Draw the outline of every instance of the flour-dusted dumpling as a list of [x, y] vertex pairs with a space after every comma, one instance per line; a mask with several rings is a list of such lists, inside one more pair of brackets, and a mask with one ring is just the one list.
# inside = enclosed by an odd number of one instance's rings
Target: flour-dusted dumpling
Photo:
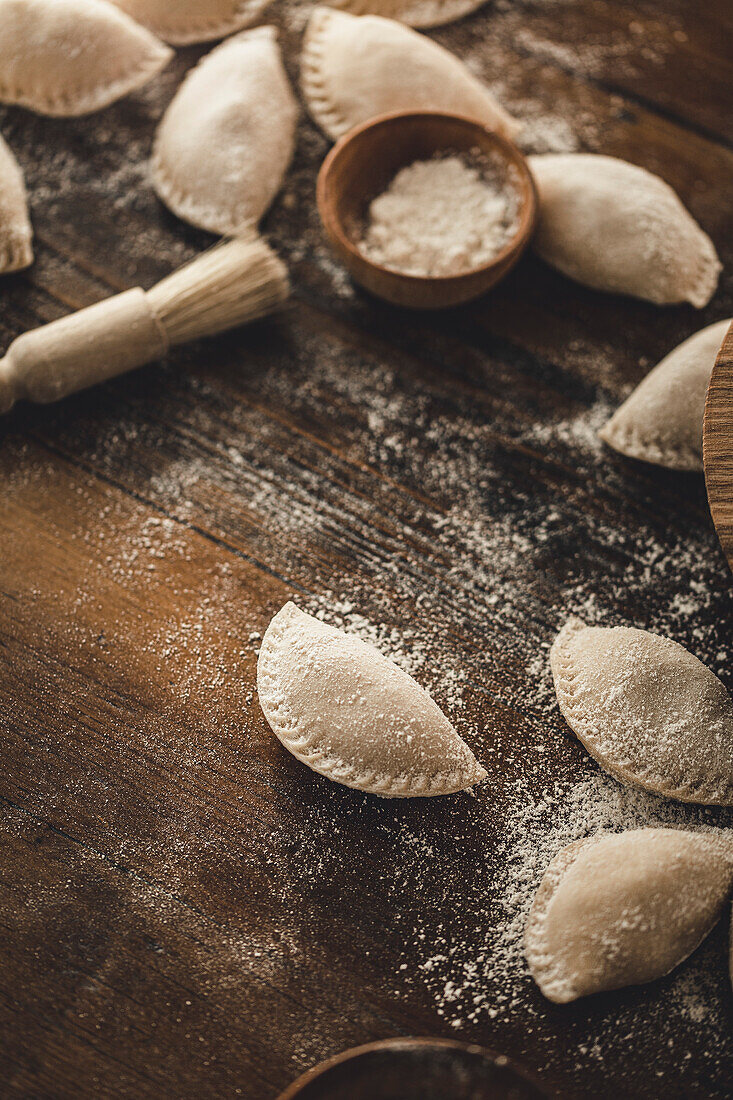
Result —
[[28, 213], [26, 192], [21, 170], [12, 152], [0, 136], [0, 273], [12, 272], [29, 266], [33, 262], [32, 242], [32, 231]]
[[665, 828], [648, 828], [617, 834], [605, 834], [577, 842], [560, 851], [548, 868], [533, 902], [525, 932], [525, 954], [533, 977], [547, 999], [562, 1004], [590, 994], [644, 983], [667, 974], [691, 954], [719, 920], [733, 885], [733, 863], [730, 842], [715, 834], [694, 833]]
[[326, 0], [331, 6], [358, 16], [372, 14], [401, 21], [415, 27], [434, 27], [455, 21], [483, 6], [488, 0]]
[[107, 0], [0, 0], [0, 101], [23, 106], [43, 114], [58, 116], [76, 116], [101, 109], [147, 82], [168, 63], [173, 55], [170, 49]]
[[506, 135], [511, 135], [520, 127], [456, 56], [426, 37], [395, 21], [375, 16], [358, 17], [326, 7], [317, 7], [312, 14], [305, 37], [301, 62], [301, 79], [306, 102], [315, 121], [334, 139], [361, 123], [382, 113], [425, 109], [449, 111], [470, 116]]
[[288, 750], [314, 770], [344, 785], [386, 797], [442, 795], [466, 789], [482, 780], [487, 774], [430, 696], [409, 675], [371, 645], [357, 637], [346, 634], [305, 613], [289, 601], [272, 620], [262, 641], [257, 670], [257, 686], [262, 710], [273, 731]]
[[153, 155], [153, 181], [159, 196], [178, 216], [202, 228], [221, 234], [238, 234], [247, 224], [257, 223], [276, 195], [293, 153], [297, 107], [282, 65], [275, 27], [267, 26], [244, 32], [229, 39], [205, 56], [186, 78], [163, 117], [156, 136]]
[[540, 222], [532, 244], [540, 257], [569, 277], [598, 290], [631, 295], [662, 305], [687, 301], [699, 308], [707, 304], [715, 291], [721, 266], [712, 242], [682, 204], [675, 192], [661, 178], [637, 166], [609, 156], [576, 153], [535, 155], [528, 158], [540, 195]]
[[627, 456], [675, 469], [702, 471], [702, 426], [706, 393], [717, 354], [731, 322], [725, 319], [706, 327], [676, 347], [648, 374], [600, 431], [599, 437], [616, 450]]
[[160, 38], [175, 45], [183, 45], [220, 38], [245, 28], [261, 16], [272, 0], [112, 0], [115, 4], [137, 21], [147, 27]]
[[640, 629], [589, 627], [574, 617], [567, 622], [552, 645], [550, 660], [558, 702], [565, 719], [588, 750], [605, 769], [629, 783], [684, 801], [705, 804], [733, 805], [733, 701], [718, 677], [682, 646], [667, 638]]

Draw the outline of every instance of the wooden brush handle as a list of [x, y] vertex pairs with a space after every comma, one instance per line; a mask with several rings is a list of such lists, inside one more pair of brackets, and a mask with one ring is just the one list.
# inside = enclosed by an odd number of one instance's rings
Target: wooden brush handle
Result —
[[45, 404], [161, 357], [168, 351], [169, 343], [165, 330], [156, 317], [143, 290], [134, 288], [19, 336], [10, 346], [4, 358], [0, 360], [0, 413], [7, 412], [20, 397]]

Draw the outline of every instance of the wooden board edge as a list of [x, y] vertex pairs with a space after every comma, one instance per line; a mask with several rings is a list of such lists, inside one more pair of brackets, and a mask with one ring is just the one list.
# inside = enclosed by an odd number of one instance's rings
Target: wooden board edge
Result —
[[708, 501], [714, 524], [729, 565], [733, 570], [733, 323], [731, 323], [717, 356], [711, 375], [706, 398], [703, 422], [703, 460]]

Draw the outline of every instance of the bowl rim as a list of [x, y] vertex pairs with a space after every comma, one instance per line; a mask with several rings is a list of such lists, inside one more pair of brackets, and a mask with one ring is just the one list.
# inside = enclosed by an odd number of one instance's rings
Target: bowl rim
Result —
[[[343, 134], [329, 151], [319, 169], [316, 186], [316, 201], [321, 222], [328, 233], [333, 235], [354, 261], [368, 266], [375, 271], [418, 287], [433, 286], [442, 282], [456, 287], [461, 281], [471, 280], [494, 271], [527, 246], [536, 228], [539, 214], [539, 196], [535, 180], [524, 154], [514, 142], [493, 128], [470, 116], [455, 112], [424, 109], [402, 111], [393, 111], [374, 116]], [[508, 162], [518, 169], [527, 186], [521, 190], [522, 202], [518, 226], [514, 235], [499, 253], [486, 263], [454, 275], [414, 275], [375, 262], [358, 249], [344, 230], [341, 221], [334, 213], [335, 207], [325, 202], [333, 166], [347, 147], [369, 130], [417, 118], [444, 118], [467, 126], [490, 137]]]
[[391, 1038], [374, 1041], [345, 1050], [318, 1063], [304, 1072], [289, 1085], [277, 1096], [276, 1100], [297, 1100], [303, 1089], [338, 1066], [348, 1061], [354, 1060], [372, 1052], [383, 1050], [415, 1049], [421, 1047], [448, 1048], [482, 1056], [502, 1068], [509, 1068], [528, 1084], [537, 1089], [539, 1095], [548, 1097], [552, 1096], [533, 1074], [517, 1063], [510, 1057], [476, 1043], [445, 1038], [402, 1036], [396, 1036]]

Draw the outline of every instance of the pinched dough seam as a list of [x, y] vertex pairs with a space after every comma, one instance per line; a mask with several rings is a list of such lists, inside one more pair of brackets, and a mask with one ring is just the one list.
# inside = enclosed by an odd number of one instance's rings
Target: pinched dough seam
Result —
[[242, 213], [240, 217], [237, 211], [231, 212], [200, 203], [188, 192], [183, 190], [171, 177], [166, 170], [159, 153], [155, 152], [152, 159], [152, 169], [155, 186], [160, 196], [173, 212], [183, 219], [210, 232], [226, 235], [240, 234], [249, 228], [256, 228], [259, 219], [248, 213]]
[[632, 297], [659, 305], [665, 305], [688, 302], [696, 308], [702, 308], [709, 302], [716, 288], [721, 267], [712, 243], [703, 230], [698, 227], [703, 239], [702, 243], [705, 253], [696, 267], [692, 279], [681, 289], [679, 285], [671, 286], [658, 278], [647, 292], [629, 289], [628, 283], [612, 285], [600, 278], [592, 282], [584, 272], [582, 263], [578, 263], [576, 255], [558, 255], [554, 243], [545, 244], [536, 236], [532, 243], [533, 250], [543, 261], [570, 279], [596, 291]]
[[[696, 239], [700, 252], [692, 272], [688, 268], [684, 272], [684, 278], [680, 278], [681, 270], [675, 261], [671, 267], [666, 257], [662, 254], [658, 254], [658, 269], [661, 273], [649, 295], [631, 294], [662, 305], [679, 303], [685, 301], [700, 309], [707, 304], [714, 293], [722, 267], [711, 239], [683, 205], [684, 214], [692, 221]], [[672, 218], [676, 216], [680, 199], [670, 187], [670, 198], [675, 200], [673, 205], [666, 204], [666, 211]], [[664, 226], [660, 223], [664, 220], [660, 212], [659, 229], [664, 233]]]
[[314, 14], [303, 44], [301, 66], [301, 85], [309, 108], [314, 119], [331, 138], [336, 139], [350, 128], [350, 123], [335, 109], [327, 92], [321, 70], [323, 66], [325, 38], [332, 15], [329, 11], [322, 10]]
[[244, 0], [229, 17], [221, 20], [208, 19], [195, 22], [188, 20], [183, 28], [178, 29], [174, 26], [159, 22], [148, 21], [146, 25], [160, 38], [172, 44], [181, 46], [196, 43], [201, 33], [222, 38], [246, 28], [251, 21], [262, 15], [272, 0]]
[[[599, 433], [601, 439], [619, 452], [630, 457], [677, 469], [703, 471], [703, 465], [699, 454], [687, 446], [675, 447], [663, 445], [655, 440], [643, 437], [640, 433], [632, 429], [615, 427], [610, 421]], [[685, 466], [677, 465], [684, 460]]]
[[[250, 229], [256, 229], [260, 220], [282, 187], [283, 180], [294, 154], [295, 139], [291, 136], [291, 146], [287, 162], [281, 174], [276, 187], [264, 208], [256, 216], [242, 207], [246, 206], [245, 199], [233, 210], [227, 210], [202, 203], [180, 185], [169, 173], [159, 150], [156, 140], [151, 159], [151, 167], [155, 189], [161, 198], [177, 216], [207, 231], [223, 235], [239, 235]], [[276, 41], [276, 31], [272, 26], [261, 26], [248, 31], [244, 37], [263, 37]], [[197, 70], [197, 66], [187, 74], [184, 83]], [[288, 84], [287, 77], [283, 70], [282, 74], [284, 82]], [[230, 43], [225, 43], [217, 49], [226, 47]]]
[[[313, 745], [314, 735], [298, 733], [298, 722], [286, 707], [284, 700], [275, 687], [275, 677], [266, 666], [270, 656], [275, 656], [278, 644], [283, 640], [283, 631], [273, 631], [267, 645], [263, 643], [258, 662], [258, 692], [263, 712], [273, 731], [293, 755], [318, 773], [345, 785], [384, 797], [417, 796], [458, 793], [477, 781], [466, 772], [458, 769], [453, 772], [398, 780], [378, 771], [360, 772], [341, 758], [329, 755], [317, 748], [310, 752], [302, 751]], [[477, 777], [481, 770], [477, 767]]]
[[602, 738], [599, 729], [592, 721], [588, 713], [575, 699], [574, 684], [582, 674], [572, 671], [572, 659], [562, 643], [556, 650], [558, 656], [557, 661], [551, 663], [556, 692], [561, 711], [576, 735], [596, 761], [605, 769], [628, 783], [644, 786], [653, 792], [688, 802], [723, 805], [733, 805], [733, 781], [722, 785], [712, 780], [701, 780], [675, 788], [668, 785], [664, 777], [649, 768], [640, 767], [627, 758], [617, 757], [600, 761], [588, 739], [593, 736], [598, 743]]
[[[488, 0], [429, 0], [429, 4], [421, 0], [393, 0], [390, 14], [385, 16], [396, 19], [414, 27], [428, 28], [441, 26], [458, 20], [481, 7]], [[355, 0], [351, 2], [342, 0], [337, 6], [338, 10], [346, 11], [355, 15], [374, 14], [383, 14], [370, 7], [369, 0]], [[427, 7], [435, 12], [434, 16], [422, 17], [421, 12]], [[437, 15], [440, 10], [445, 14]]]
[[22, 106], [38, 112], [56, 113], [60, 111], [84, 113], [103, 109], [133, 91], [143, 86], [171, 60], [174, 52], [163, 45], [158, 55], [149, 57], [127, 73], [106, 84], [97, 83], [93, 88], [76, 88], [51, 95], [0, 86], [0, 102]]
[[563, 877], [584, 849], [597, 838], [583, 838], [563, 849], [554, 857], [544, 874], [531, 907], [524, 933], [524, 952], [531, 974], [545, 996], [558, 1003], [565, 1003], [578, 997], [571, 976], [562, 973], [550, 951], [545, 938], [545, 919], [550, 905]]
[[[325, 37], [331, 13], [325, 10], [319, 12], [312, 18], [303, 46], [301, 64], [301, 85], [310, 113], [319, 126], [335, 141], [355, 126], [337, 110], [327, 90], [322, 72], [323, 66]], [[501, 104], [494, 102], [488, 90], [484, 89], [487, 98], [486, 107], [487, 114], [499, 133], [512, 137], [521, 129], [521, 125]]]
[[[578, 997], [570, 975], [563, 975], [548, 947], [545, 936], [545, 918], [550, 905], [563, 878], [584, 849], [611, 834], [603, 833], [593, 837], [583, 838], [571, 844], [556, 855], [549, 865], [540, 884], [531, 907], [524, 935], [524, 952], [531, 973], [546, 998], [564, 1004]], [[696, 832], [710, 842], [715, 851], [726, 861], [733, 861], [733, 852], [725, 838]], [[686, 960], [709, 934], [719, 918], [718, 913], [702, 933], [698, 941], [683, 957], [678, 959], [665, 973], [669, 973]]]
[[33, 254], [30, 231], [26, 235], [14, 237], [0, 244], [0, 272], [10, 272], [20, 270], [30, 265], [33, 261]]
[[697, 308], [702, 308], [709, 302], [716, 289], [720, 273], [722, 268], [714, 245], [702, 228], [698, 226], [703, 254], [695, 271], [691, 286], [684, 299]]
[[430, 28], [441, 26], [456, 21], [481, 7], [488, 0], [441, 0], [432, 0], [428, 9], [443, 10], [445, 14], [433, 16], [422, 17], [420, 13], [423, 8], [427, 7], [423, 0], [409, 0], [404, 6], [406, 10], [402, 18], [410, 25], [415, 27]]

